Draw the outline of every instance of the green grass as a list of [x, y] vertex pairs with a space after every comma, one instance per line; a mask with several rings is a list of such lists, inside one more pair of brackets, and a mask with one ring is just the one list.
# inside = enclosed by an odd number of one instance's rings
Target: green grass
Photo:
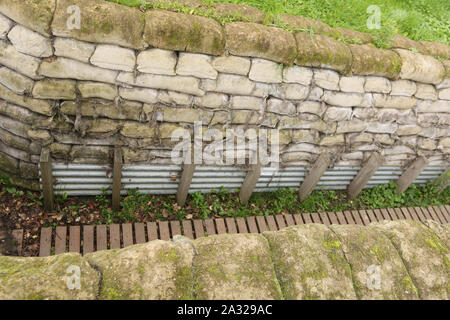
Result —
[[140, 220], [162, 220], [206, 219], [214, 217], [233, 217], [264, 216], [280, 214], [308, 213], [319, 212], [333, 212], [347, 210], [374, 209], [404, 207], [427, 207], [433, 205], [441, 205], [450, 204], [450, 188], [446, 188], [442, 193], [438, 194], [439, 186], [431, 182], [424, 186], [412, 185], [401, 195], [397, 195], [397, 187], [393, 182], [389, 184], [381, 185], [371, 189], [364, 189], [357, 198], [352, 201], [348, 200], [345, 192], [329, 190], [315, 190], [307, 200], [300, 202], [296, 190], [292, 189], [281, 189], [274, 192], [258, 193], [253, 194], [248, 204], [241, 204], [237, 193], [231, 193], [222, 188], [205, 195], [199, 192], [190, 194], [185, 207], [179, 207], [176, 203], [175, 196], [140, 194], [138, 190], [129, 191], [128, 195], [122, 200], [122, 212], [113, 214], [110, 208], [105, 207], [106, 215], [114, 215], [112, 222], [135, 222], [138, 216]]
[[[333, 27], [342, 27], [373, 34], [377, 36], [397, 33], [414, 40], [436, 41], [449, 44], [450, 26], [450, 1], [446, 0], [202, 0], [206, 4], [218, 2], [223, 2], [249, 5], [260, 9], [266, 13], [273, 16], [284, 13], [308, 17], [322, 21]], [[382, 28], [378, 30], [369, 30], [365, 24], [369, 15], [366, 11], [370, 5], [376, 5], [380, 7]], [[138, 6], [143, 2], [139, 0], [106, 0], [130, 6]]]

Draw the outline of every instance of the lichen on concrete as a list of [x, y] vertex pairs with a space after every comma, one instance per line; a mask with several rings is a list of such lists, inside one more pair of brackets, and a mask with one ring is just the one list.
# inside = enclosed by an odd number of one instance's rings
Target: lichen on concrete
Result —
[[[23, 299], [27, 300], [62, 299], [92, 300], [96, 298], [100, 283], [100, 279], [99, 275], [80, 254], [72, 253], [42, 258], [40, 257], [12, 257], [0, 256], [0, 299]], [[74, 269], [68, 269], [73, 266], [79, 268], [80, 272], [80, 288], [78, 289], [75, 282], [71, 281], [71, 277], [75, 276]]]
[[194, 252], [190, 245], [182, 242], [175, 243], [157, 240], [148, 243], [134, 246], [119, 250], [113, 250], [96, 252], [86, 255], [86, 259], [101, 270], [102, 278], [102, 285], [99, 298], [104, 299], [170, 300], [177, 299], [194, 299], [194, 286], [192, 270], [192, 264]]
[[239, 234], [235, 235], [221, 235], [202, 238], [195, 240], [195, 245], [198, 251], [194, 265], [195, 269], [198, 294], [197, 299], [264, 299], [282, 299], [282, 294], [272, 264], [270, 249], [267, 241], [263, 236], [256, 234]]
[[343, 250], [347, 260], [351, 266], [353, 279], [355, 284], [355, 289], [359, 299], [382, 299], [403, 300], [418, 299], [417, 289], [413, 284], [400, 256], [388, 238], [382, 233], [369, 227], [344, 225], [332, 225], [331, 228], [341, 240]]
[[372, 228], [379, 232], [383, 232], [392, 242], [397, 250], [403, 261], [413, 282], [417, 288], [420, 299], [448, 299], [450, 293], [449, 289], [450, 259], [449, 249], [433, 230], [421, 223], [416, 221], [399, 221], [386, 222], [375, 225]]
[[278, 279], [280, 283], [283, 294], [286, 299], [357, 299], [353, 285], [350, 266], [347, 262], [343, 253], [340, 241], [333, 232], [324, 225], [309, 224], [287, 228], [277, 232], [264, 232], [264, 236], [268, 239], [271, 248]]

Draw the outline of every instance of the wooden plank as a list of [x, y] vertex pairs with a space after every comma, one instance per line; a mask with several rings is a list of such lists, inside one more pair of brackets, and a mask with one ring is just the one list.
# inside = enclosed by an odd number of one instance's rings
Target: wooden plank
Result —
[[295, 214], [293, 215], [294, 219], [296, 225], [300, 225], [305, 223], [302, 217], [302, 214]]
[[421, 156], [414, 160], [402, 174], [395, 182], [398, 186], [398, 194], [400, 194], [404, 192], [416, 179], [423, 170], [428, 164], [428, 161], [425, 157]]
[[311, 213], [311, 217], [313, 222], [318, 224], [322, 224], [322, 222], [318, 214], [319, 213], [313, 212], [315, 213]]
[[114, 154], [113, 175], [112, 200], [112, 207], [113, 211], [120, 211], [120, 193], [122, 185], [121, 181], [122, 177], [122, 168], [123, 162], [122, 151], [120, 147], [116, 146], [114, 150]]
[[313, 223], [313, 220], [311, 218], [311, 214], [309, 213], [305, 213], [301, 215], [303, 216], [302, 217], [305, 223], [305, 224], [312, 223]]
[[94, 252], [94, 226], [90, 225], [86, 225], [84, 226], [83, 227], [83, 255], [89, 253]]
[[53, 183], [54, 183], [52, 171], [52, 161], [49, 149], [43, 148], [41, 152], [40, 159], [40, 166], [42, 186], [42, 191], [44, 199], [43, 203], [44, 205], [44, 209], [48, 212], [54, 211], [54, 198]]
[[442, 205], [438, 207], [440, 208], [440, 209], [443, 214], [445, 219], [448, 222], [446, 223], [450, 223], [450, 212], [448, 212], [446, 208], [444, 208], [446, 207]]
[[373, 152], [369, 158], [363, 165], [356, 176], [349, 185], [347, 189], [347, 192], [349, 199], [353, 199], [357, 197], [370, 180], [375, 173], [382, 164], [384, 160], [382, 156], [377, 152]]
[[215, 219], [216, 227], [218, 234], [223, 234], [227, 232], [226, 230], [225, 221], [223, 218], [217, 218], [219, 219]]
[[368, 215], [366, 211], [364, 210], [359, 210], [359, 213], [362, 220], [363, 224], [364, 225], [366, 226], [370, 224], [370, 220]]
[[422, 214], [425, 218], [425, 220], [433, 220], [433, 218], [428, 211], [429, 210], [427, 210], [424, 208], [418, 207], [418, 208], [422, 213]]
[[181, 226], [179, 221], [177, 220], [173, 221], [170, 221], [170, 228], [171, 230], [172, 238], [176, 235], [181, 235]]
[[379, 222], [383, 221], [384, 219], [383, 215], [382, 215], [380, 210], [378, 209], [374, 209], [373, 211], [376, 217]]
[[320, 180], [323, 174], [326, 170], [330, 164], [330, 160], [327, 152], [323, 152], [319, 156], [301, 184], [298, 191], [301, 202], [308, 198]]
[[67, 227], [65, 226], [58, 226], [57, 228], [56, 226], [55, 239], [55, 255], [61, 254], [66, 252], [67, 242]]
[[135, 223], [134, 225], [134, 229], [136, 241], [136, 244], [141, 244], [146, 242], [145, 231], [145, 227], [144, 223]]
[[216, 234], [216, 232], [213, 220], [211, 219], [206, 219], [208, 220], [204, 220], [204, 222], [207, 234], [209, 235], [207, 236], [211, 236]]
[[405, 218], [405, 219], [409, 220], [413, 220], [413, 219], [409, 212], [406, 208], [403, 207], [401, 208], [400, 209], [403, 214]]
[[389, 214], [386, 209], [380, 209], [382, 215], [385, 221], [386, 220], [391, 220], [391, 218]]
[[195, 165], [193, 164], [183, 164], [182, 169], [180, 180], [177, 193], [177, 202], [179, 206], [184, 206], [192, 180], [193, 175], [195, 170]]
[[113, 249], [120, 249], [121, 245], [120, 240], [120, 225], [118, 224], [111, 224], [109, 227], [110, 244], [110, 248]]
[[225, 221], [227, 226], [228, 232], [228, 233], [232, 234], [236, 234], [237, 233], [237, 229], [236, 227], [234, 218], [226, 218]]
[[366, 212], [371, 222], [371, 223], [376, 222], [377, 222], [376, 216], [375, 215], [373, 211], [374, 210], [366, 210]]
[[182, 223], [183, 231], [183, 235], [191, 239], [194, 239], [193, 233], [192, 222], [191, 220], [184, 220]]
[[360, 216], [358, 211], [354, 210], [352, 210], [351, 213], [355, 222], [356, 222], [356, 224], [360, 225], [364, 225], [362, 220]]
[[445, 205], [445, 208], [448, 214], [450, 215], [450, 205]]
[[395, 211], [398, 217], [403, 220], [406, 219], [407, 219], [404, 215], [401, 209], [399, 208], [394, 208]]
[[242, 204], [246, 204], [250, 198], [257, 183], [261, 174], [261, 165], [259, 164], [254, 164], [256, 165], [251, 165], [243, 182], [239, 195], [240, 201]]
[[279, 214], [280, 215], [276, 215], [275, 218], [276, 222], [278, 226], [278, 229], [281, 229], [286, 227], [286, 223], [283, 215]]
[[324, 224], [327, 226], [331, 225], [331, 223], [328, 216], [326, 212], [321, 212], [323, 213], [319, 213], [319, 215]]
[[415, 211], [413, 208], [406, 208], [410, 214], [411, 216], [414, 221], [418, 221], [420, 220]]
[[437, 213], [440, 219], [442, 224], [444, 224], [448, 223], [447, 219], [448, 215], [447, 216], [446, 211], [441, 210], [441, 208], [437, 206], [433, 206], [434, 211]]
[[331, 224], [339, 224], [339, 222], [335, 213], [333, 212], [328, 212], [327, 214], [329, 218]]
[[148, 222], [147, 225], [147, 231], [148, 239], [149, 241], [153, 241], [159, 239], [158, 235], [158, 231], [156, 222]]
[[123, 248], [128, 247], [133, 245], [133, 241], [132, 224], [130, 223], [124, 223], [126, 224], [122, 224], [122, 234]]
[[99, 251], [103, 250], [107, 250], [107, 226], [105, 225], [97, 225], [96, 228], [96, 250]]
[[345, 211], [343, 212], [345, 217], [348, 224], [356, 224], [350, 211]]
[[80, 253], [80, 234], [81, 230], [80, 226], [70, 226], [69, 231], [69, 252], [73, 252]]
[[205, 232], [203, 226], [203, 221], [201, 220], [193, 220], [195, 233], [195, 238], [205, 237]]
[[50, 227], [44, 227], [46, 228], [41, 228], [40, 243], [40, 251], [39, 256], [42, 257], [50, 256], [52, 239], [51, 240], [52, 234], [52, 228]]
[[285, 216], [286, 223], [288, 227], [291, 226], [295, 225], [295, 222], [293, 216], [290, 214], [286, 215]]
[[399, 220], [399, 218], [396, 213], [394, 209], [392, 208], [388, 208], [387, 210], [392, 220]]
[[256, 220], [258, 227], [260, 233], [262, 233], [268, 230], [267, 225], [263, 216], [258, 216], [257, 215]]
[[438, 218], [438, 221], [443, 224], [445, 224], [446, 223], [440, 211], [436, 210], [434, 206], [433, 207], [429, 207], [429, 210], [433, 210]]
[[160, 239], [163, 240], [167, 241], [170, 240], [170, 236], [169, 225], [168, 221], [158, 221], [158, 225], [159, 231]]
[[273, 216], [269, 215], [270, 216], [266, 216], [266, 220], [270, 231], [276, 231], [278, 230], [275, 220]]
[[245, 234], [243, 233], [248, 233], [247, 227], [245, 221], [242, 217], [238, 217], [240, 218], [236, 218], [236, 222], [238, 229], [238, 233]]
[[424, 222], [425, 221], [427, 220], [425, 216], [422, 211], [419, 207], [415, 207], [413, 208], [420, 221]]
[[15, 248], [16, 246], [18, 256], [22, 256], [23, 242], [23, 229], [15, 229], [17, 230], [13, 230], [11, 234], [12, 236], [12, 237], [16, 243], [15, 244]]
[[339, 224], [344, 225], [348, 223], [346, 222], [344, 214], [341, 212], [336, 212], [336, 216], [338, 220]]
[[435, 222], [440, 222], [438, 217], [434, 211], [430, 209], [430, 207], [426, 208], [423, 208], [423, 210], [426, 210], [432, 218], [432, 220], [437, 221]]
[[258, 228], [257, 226], [255, 217], [251, 216], [252, 217], [247, 217], [246, 219], [250, 234], [251, 233], [258, 233]]

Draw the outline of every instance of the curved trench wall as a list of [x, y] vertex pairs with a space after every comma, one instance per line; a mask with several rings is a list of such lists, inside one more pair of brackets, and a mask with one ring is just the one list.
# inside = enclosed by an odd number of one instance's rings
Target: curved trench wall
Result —
[[[382, 51], [369, 44], [370, 36], [338, 28], [334, 29], [320, 22], [300, 17], [285, 16], [279, 17], [291, 29], [311, 27], [316, 33], [297, 33], [252, 22], [232, 22], [222, 25], [214, 19], [166, 11], [150, 10], [146, 12], [100, 0], [0, 0], [0, 170], [7, 173], [14, 183], [38, 190], [38, 163], [42, 147], [48, 147], [55, 162], [104, 164], [112, 162], [114, 145], [122, 148], [125, 164], [171, 164], [172, 132], [183, 127], [192, 135], [194, 122], [201, 121], [204, 129], [213, 128], [223, 132], [230, 128], [278, 129], [281, 161], [282, 166], [311, 166], [320, 153], [329, 152], [335, 166], [359, 166], [376, 150], [384, 156], [386, 166], [405, 166], [420, 155], [426, 156], [431, 166], [448, 166], [450, 149], [450, 47], [440, 43], [418, 42], [397, 36], [391, 49]], [[262, 22], [260, 11], [245, 6], [244, 20]], [[357, 34], [363, 44], [346, 44], [334, 38]]]

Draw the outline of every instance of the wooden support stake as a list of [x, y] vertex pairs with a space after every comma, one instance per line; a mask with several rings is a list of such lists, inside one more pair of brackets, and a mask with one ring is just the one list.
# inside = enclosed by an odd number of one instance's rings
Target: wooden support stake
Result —
[[195, 165], [193, 164], [184, 164], [182, 168], [182, 171], [180, 180], [177, 193], [177, 204], [180, 206], [184, 206], [185, 203], [187, 198], [188, 193], [191, 183], [192, 179], [195, 169]]
[[40, 160], [40, 168], [41, 174], [42, 188], [44, 199], [44, 207], [47, 212], [50, 212], [54, 210], [54, 199], [53, 184], [52, 165], [52, 161], [50, 155], [49, 149], [44, 148], [41, 153]]
[[251, 165], [250, 168], [247, 173], [246, 177], [240, 190], [239, 198], [241, 203], [246, 204], [251, 196], [261, 174], [261, 167], [260, 163], [255, 165]]
[[428, 161], [425, 157], [421, 156], [420, 156], [412, 162], [399, 178], [395, 181], [398, 186], [398, 194], [402, 193], [412, 184], [422, 171], [427, 165]]
[[378, 152], [374, 152], [369, 158], [365, 164], [361, 168], [356, 176], [347, 188], [347, 192], [349, 199], [353, 199], [358, 196], [358, 195], [363, 189], [367, 184], [373, 175], [383, 163], [383, 158]]
[[324, 152], [318, 158], [300, 186], [299, 191], [299, 196], [301, 201], [307, 199], [314, 189], [324, 173], [328, 167], [330, 163], [330, 159], [329, 158], [328, 153]]
[[448, 169], [441, 175], [437, 179], [437, 183], [440, 187], [440, 190], [437, 192], [439, 193], [443, 192], [449, 185], [450, 187], [450, 168], [446, 168]]
[[112, 207], [113, 211], [119, 211], [120, 209], [120, 193], [121, 189], [122, 169], [122, 151], [120, 147], [115, 147], [114, 151], [114, 155], [113, 178], [112, 201]]

